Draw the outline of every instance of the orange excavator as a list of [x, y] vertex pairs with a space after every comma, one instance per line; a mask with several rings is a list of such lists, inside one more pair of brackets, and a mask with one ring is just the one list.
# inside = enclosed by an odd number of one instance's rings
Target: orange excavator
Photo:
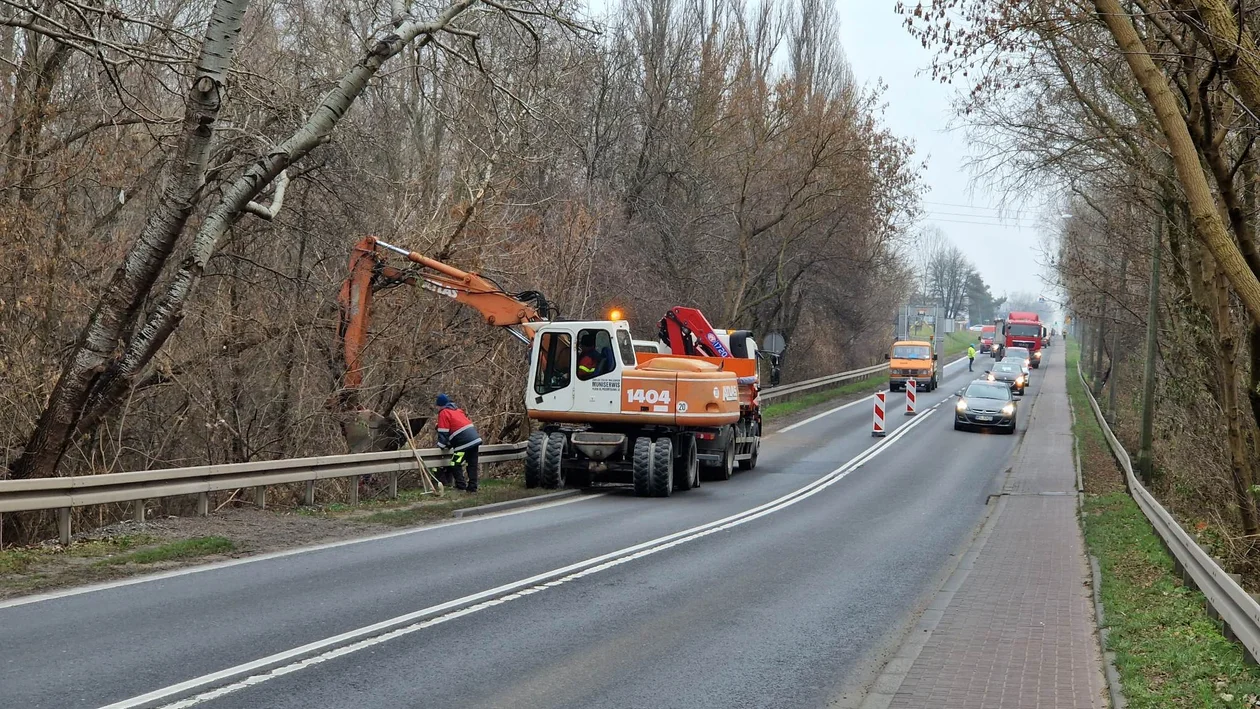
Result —
[[[491, 280], [368, 236], [355, 246], [350, 261], [350, 273], [339, 294], [342, 314], [338, 334], [346, 363], [343, 410], [361, 410], [355, 393], [362, 382], [362, 362], [374, 293], [385, 288], [410, 283], [476, 308], [490, 324], [507, 328], [532, 349], [524, 399], [528, 416], [543, 426], [529, 437], [525, 461], [526, 485], [533, 487], [583, 487], [595, 482], [631, 482], [637, 495], [665, 496], [700, 485], [700, 458], [729, 474], [736, 463], [749, 469], [755, 465], [761, 424], [741, 404], [741, 382], [757, 376], [757, 359], [661, 354], [637, 357], [627, 323], [621, 320], [559, 320], [553, 307], [542, 294], [532, 291], [510, 293]], [[387, 265], [382, 251], [404, 256], [414, 267], [404, 270]], [[720, 453], [702, 453], [698, 441], [721, 441]]]

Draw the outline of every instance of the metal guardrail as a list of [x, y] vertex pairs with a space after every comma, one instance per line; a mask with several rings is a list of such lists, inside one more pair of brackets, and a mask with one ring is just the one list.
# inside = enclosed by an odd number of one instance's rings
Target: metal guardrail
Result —
[[1210, 557], [1136, 477], [1129, 455], [1113, 433], [1085, 379], [1078, 360], [1077, 371], [1095, 416], [1114, 455], [1124, 471], [1131, 494], [1174, 558], [1182, 576], [1196, 587], [1205, 597], [1211, 612], [1220, 617], [1225, 625], [1227, 636], [1231, 633], [1243, 646], [1253, 661], [1260, 661], [1260, 603], [1246, 592], [1235, 578]]
[[[58, 509], [60, 541], [64, 544], [71, 538], [70, 514], [71, 508], [99, 504], [134, 502], [136, 520], [143, 521], [146, 500], [173, 496], [198, 495], [198, 513], [208, 514], [208, 494], [212, 492], [255, 487], [255, 503], [265, 506], [266, 487], [271, 485], [306, 482], [305, 504], [314, 504], [314, 481], [333, 478], [355, 478], [365, 475], [388, 474], [390, 498], [397, 496], [397, 474], [417, 470], [415, 452], [406, 449], [397, 451], [315, 457], [80, 476], [0, 481], [0, 514]], [[482, 446], [480, 463], [499, 463], [523, 458], [526, 442]], [[422, 449], [419, 453], [427, 466], [436, 468], [449, 464], [450, 454], [436, 449]], [[357, 502], [357, 485], [351, 485], [351, 503]]]
[[[266, 486], [306, 482], [304, 504], [314, 504], [314, 484], [316, 480], [388, 474], [390, 498], [396, 497], [398, 474], [416, 470], [415, 454], [408, 449], [397, 451], [327, 456], [93, 475], [15, 480], [0, 480], [0, 514], [54, 509], [58, 511], [59, 537], [63, 544], [69, 543], [71, 535], [71, 510], [76, 507], [113, 503], [134, 503], [134, 518], [143, 522], [147, 500], [169, 497], [198, 495], [198, 514], [208, 514], [209, 492], [254, 488], [256, 505], [265, 506]], [[759, 398], [767, 400], [887, 371], [887, 363], [764, 390]], [[479, 462], [488, 464], [523, 459], [526, 442], [482, 446]], [[449, 461], [449, 456], [436, 449], [424, 449], [419, 452], [428, 467], [440, 467]], [[351, 485], [351, 504], [357, 503], [357, 485]]]
[[846, 381], [870, 376], [887, 370], [889, 366], [886, 362], [861, 369], [844, 372], [763, 390], [759, 395], [759, 400], [766, 401], [775, 398]]

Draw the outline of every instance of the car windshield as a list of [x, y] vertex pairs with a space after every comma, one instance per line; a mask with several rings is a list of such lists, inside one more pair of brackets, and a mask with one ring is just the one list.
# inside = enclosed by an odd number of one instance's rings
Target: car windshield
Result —
[[1013, 357], [1024, 359], [1028, 358], [1030, 352], [1025, 348], [1008, 347], [1006, 351], [1008, 358]]
[[892, 357], [898, 359], [921, 359], [925, 360], [930, 358], [929, 348], [925, 346], [909, 345], [899, 345], [893, 347]]
[[1010, 356], [1006, 356], [1002, 361], [1002, 363], [1010, 363], [1021, 368], [1021, 371], [1026, 358], [1022, 357]]
[[1011, 394], [1006, 385], [1000, 385], [977, 382], [970, 385], [965, 392], [964, 397], [972, 399], [1011, 400]]
[[1016, 363], [1002, 361], [993, 367], [993, 371], [997, 373], [1015, 373], [1023, 371]]

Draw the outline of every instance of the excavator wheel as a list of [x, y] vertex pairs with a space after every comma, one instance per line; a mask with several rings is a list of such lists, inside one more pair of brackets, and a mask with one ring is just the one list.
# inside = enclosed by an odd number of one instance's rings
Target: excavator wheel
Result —
[[563, 433], [551, 433], [546, 442], [541, 470], [541, 486], [548, 489], [556, 489], [564, 487], [563, 455], [566, 439]]
[[645, 437], [636, 438], [633, 450], [632, 467], [634, 490], [636, 496], [644, 497], [651, 495], [651, 481], [653, 457], [652, 444], [650, 439]]
[[697, 445], [694, 436], [683, 434], [679, 439], [680, 451], [678, 456], [674, 461], [673, 478], [676, 490], [685, 491], [700, 486], [697, 456]]
[[670, 438], [663, 436], [655, 440], [653, 450], [651, 472], [649, 487], [651, 496], [658, 497], [667, 497], [671, 495], [673, 488], [673, 443]]
[[525, 484], [527, 488], [536, 488], [541, 486], [543, 461], [546, 444], [548, 440], [548, 434], [542, 431], [536, 431], [530, 434], [527, 445], [524, 463], [525, 473]]

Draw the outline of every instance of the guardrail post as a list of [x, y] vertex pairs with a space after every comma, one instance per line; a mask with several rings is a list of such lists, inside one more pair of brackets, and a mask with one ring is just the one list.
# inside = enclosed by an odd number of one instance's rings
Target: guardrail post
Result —
[[314, 506], [315, 502], [315, 480], [308, 480], [305, 484], [305, 488], [303, 500], [303, 504], [306, 506]]
[[133, 511], [133, 518], [136, 523], [145, 523], [145, 506], [146, 500], [142, 499], [139, 499], [134, 502]]
[[208, 516], [209, 512], [209, 496], [207, 492], [201, 492], [198, 496], [197, 512], [199, 516]]
[[259, 509], [264, 509], [266, 505], [266, 485], [260, 485], [255, 487], [255, 506]]
[[350, 480], [349, 504], [353, 506], [358, 504], [359, 500], [359, 488], [360, 476], [353, 476]]
[[69, 545], [71, 540], [71, 508], [59, 508], [57, 511], [59, 538], [60, 544], [64, 546]]
[[398, 483], [399, 473], [396, 471], [389, 473], [389, 499], [393, 500], [398, 498]]

